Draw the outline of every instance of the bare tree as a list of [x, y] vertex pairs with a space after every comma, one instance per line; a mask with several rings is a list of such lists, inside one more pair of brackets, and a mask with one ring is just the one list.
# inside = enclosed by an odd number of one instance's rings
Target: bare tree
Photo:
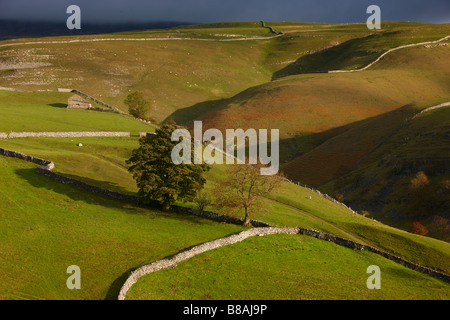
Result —
[[282, 178], [280, 175], [260, 175], [260, 171], [261, 165], [253, 165], [237, 164], [228, 166], [227, 174], [227, 178], [217, 185], [214, 192], [215, 198], [215, 204], [220, 207], [228, 209], [235, 213], [243, 209], [244, 213], [244, 218], [243, 222], [245, 226], [251, 226], [250, 216], [254, 211], [263, 196], [276, 189], [281, 184]]

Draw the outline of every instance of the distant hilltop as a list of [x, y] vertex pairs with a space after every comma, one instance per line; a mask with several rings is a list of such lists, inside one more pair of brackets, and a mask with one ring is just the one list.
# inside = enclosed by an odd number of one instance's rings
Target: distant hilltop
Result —
[[181, 22], [160, 22], [138, 23], [127, 23], [101, 24], [83, 23], [81, 30], [69, 30], [66, 26], [66, 21], [56, 22], [34, 21], [2, 20], [0, 18], [0, 41], [3, 40], [19, 38], [34, 38], [52, 36], [86, 35], [92, 34], [113, 33], [117, 32], [146, 30], [157, 29], [164, 29], [176, 27], [182, 25], [188, 25], [193, 23]]

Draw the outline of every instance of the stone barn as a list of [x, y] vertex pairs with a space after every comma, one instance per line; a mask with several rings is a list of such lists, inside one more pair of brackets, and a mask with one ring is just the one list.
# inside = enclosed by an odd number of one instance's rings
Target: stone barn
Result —
[[67, 108], [86, 109], [92, 108], [92, 105], [87, 101], [81, 97], [77, 95], [73, 95], [68, 99], [68, 103]]

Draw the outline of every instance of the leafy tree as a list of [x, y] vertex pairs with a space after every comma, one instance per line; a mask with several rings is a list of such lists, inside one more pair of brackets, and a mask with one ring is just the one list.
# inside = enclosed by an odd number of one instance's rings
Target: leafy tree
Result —
[[139, 118], [144, 119], [145, 116], [148, 110], [149, 110], [150, 104], [145, 98], [142, 92], [133, 92], [128, 95], [124, 101], [124, 103], [128, 108], [130, 114], [134, 116]]
[[416, 174], [416, 175], [410, 182], [410, 186], [412, 190], [420, 191], [430, 184], [430, 182], [426, 174], [422, 171], [421, 171]]
[[411, 228], [409, 231], [411, 233], [422, 235], [426, 235], [428, 232], [427, 228], [420, 223], [419, 221], [416, 221], [412, 223]]
[[212, 203], [212, 201], [210, 197], [205, 192], [199, 191], [197, 196], [194, 198], [194, 202], [196, 205], [200, 213], [200, 215], [203, 215], [204, 211], [205, 208]]
[[277, 175], [270, 176], [268, 175], [260, 175], [261, 164], [253, 165], [237, 164], [228, 166], [227, 178], [216, 186], [215, 195], [215, 204], [220, 207], [225, 208], [234, 213], [241, 210], [244, 210], [244, 218], [243, 222], [245, 226], [251, 226], [250, 216], [256, 208], [261, 208], [260, 201], [262, 196], [276, 189], [282, 181], [281, 176]]
[[[163, 204], [163, 209], [168, 210], [173, 203], [177, 200], [193, 200], [199, 190], [201, 190], [206, 182], [203, 172], [207, 171], [210, 167], [205, 164], [194, 164], [192, 157], [192, 164], [179, 164], [177, 165], [172, 162], [171, 153], [173, 148], [178, 142], [171, 141], [171, 134], [178, 127], [174, 125], [166, 125], [156, 130], [156, 134], [143, 137], [139, 140], [140, 147], [132, 152], [132, 156], [126, 162], [129, 166], [129, 170], [133, 175], [139, 189], [139, 195], [143, 198], [145, 202], [157, 201]], [[193, 145], [193, 139], [190, 144]]]
[[337, 192], [334, 196], [334, 197], [337, 201], [342, 202], [344, 201], [344, 196], [342, 194], [338, 193]]

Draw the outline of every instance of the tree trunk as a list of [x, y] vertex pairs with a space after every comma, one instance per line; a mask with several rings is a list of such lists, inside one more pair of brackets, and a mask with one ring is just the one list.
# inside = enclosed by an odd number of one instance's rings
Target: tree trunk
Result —
[[248, 211], [248, 209], [249, 208], [245, 207], [245, 214], [244, 221], [243, 225], [247, 227], [253, 226], [251, 224], [251, 223]]

